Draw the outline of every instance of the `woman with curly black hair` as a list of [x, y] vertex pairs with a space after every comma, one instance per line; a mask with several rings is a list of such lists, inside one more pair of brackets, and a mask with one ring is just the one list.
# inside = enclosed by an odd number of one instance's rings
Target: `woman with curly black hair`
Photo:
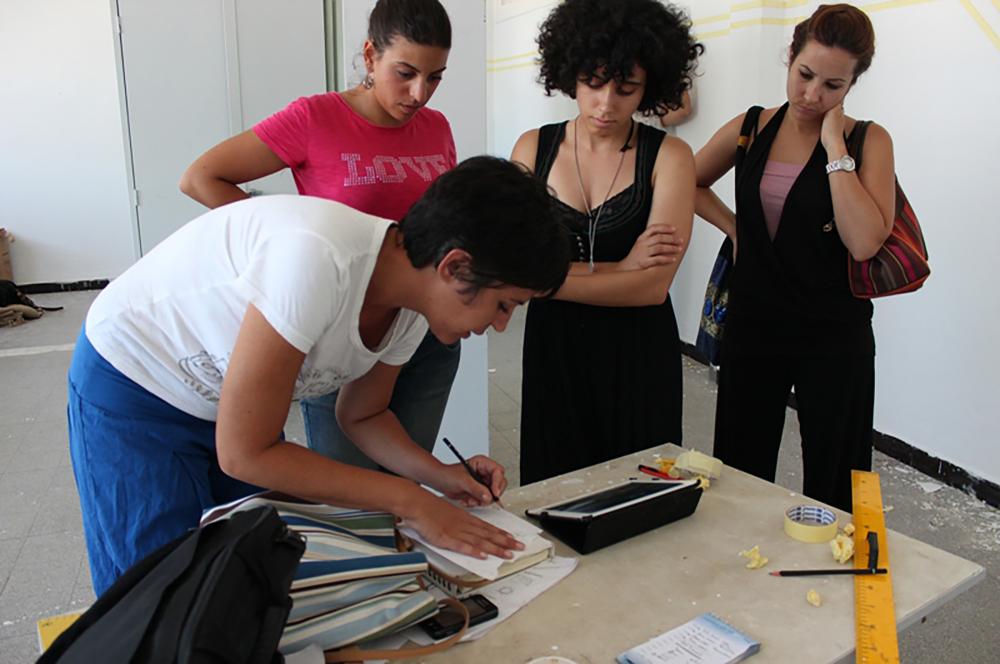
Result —
[[524, 340], [521, 431], [521, 482], [526, 484], [665, 442], [681, 443], [682, 384], [679, 336], [668, 292], [690, 235], [694, 209], [695, 175], [692, 151], [684, 142], [631, 119], [635, 112], [661, 115], [679, 108], [703, 47], [692, 39], [689, 20], [682, 11], [654, 0], [567, 0], [556, 7], [543, 24], [538, 39], [542, 82], [548, 95], [558, 91], [576, 100], [580, 112], [575, 119], [525, 132], [516, 143], [511, 157], [545, 180], [573, 223], [576, 254], [568, 279], [551, 300], [530, 303]]

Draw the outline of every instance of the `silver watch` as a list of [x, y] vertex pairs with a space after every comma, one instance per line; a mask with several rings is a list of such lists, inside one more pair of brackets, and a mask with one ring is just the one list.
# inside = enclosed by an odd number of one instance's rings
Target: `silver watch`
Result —
[[826, 165], [826, 173], [830, 174], [837, 171], [853, 172], [856, 166], [855, 161], [850, 155], [846, 155], [831, 162]]

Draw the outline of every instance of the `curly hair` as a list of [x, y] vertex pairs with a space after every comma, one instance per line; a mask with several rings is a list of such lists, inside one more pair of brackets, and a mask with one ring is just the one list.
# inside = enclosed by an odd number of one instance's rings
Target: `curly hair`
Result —
[[639, 112], [661, 116], [681, 106], [684, 91], [690, 89], [697, 59], [704, 51], [704, 46], [693, 39], [690, 19], [680, 8], [654, 0], [565, 0], [551, 12], [542, 25], [538, 39], [540, 72], [538, 80], [544, 85], [547, 96], [557, 90], [575, 99], [577, 81], [594, 79], [626, 81], [637, 64], [647, 72], [644, 94], [638, 108]]

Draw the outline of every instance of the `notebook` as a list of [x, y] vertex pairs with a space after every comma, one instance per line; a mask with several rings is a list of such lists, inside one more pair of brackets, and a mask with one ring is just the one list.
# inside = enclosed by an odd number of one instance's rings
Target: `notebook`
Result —
[[687, 622], [619, 655], [616, 659], [618, 664], [724, 664], [741, 661], [760, 651], [760, 644], [711, 613], [705, 613]]
[[431, 567], [428, 577], [452, 595], [460, 595], [472, 589], [525, 569], [552, 557], [555, 548], [550, 541], [540, 536], [541, 529], [494, 504], [485, 507], [463, 508], [472, 514], [510, 533], [525, 545], [525, 549], [513, 552], [515, 556], [509, 560], [491, 556], [482, 560], [438, 547], [426, 542], [421, 535], [403, 524], [399, 531], [413, 541], [414, 550], [424, 552]]

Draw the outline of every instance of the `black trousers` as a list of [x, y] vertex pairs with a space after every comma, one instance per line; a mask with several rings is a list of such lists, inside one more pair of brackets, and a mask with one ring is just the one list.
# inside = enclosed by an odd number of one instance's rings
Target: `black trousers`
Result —
[[804, 472], [803, 491], [805, 495], [847, 511], [852, 511], [851, 469], [870, 470], [872, 454], [874, 382], [874, 356], [790, 357], [774, 356], [754, 357], [724, 357], [719, 377], [714, 446], [714, 455], [727, 464], [768, 481], [774, 481], [788, 397], [794, 385], [801, 433]]

